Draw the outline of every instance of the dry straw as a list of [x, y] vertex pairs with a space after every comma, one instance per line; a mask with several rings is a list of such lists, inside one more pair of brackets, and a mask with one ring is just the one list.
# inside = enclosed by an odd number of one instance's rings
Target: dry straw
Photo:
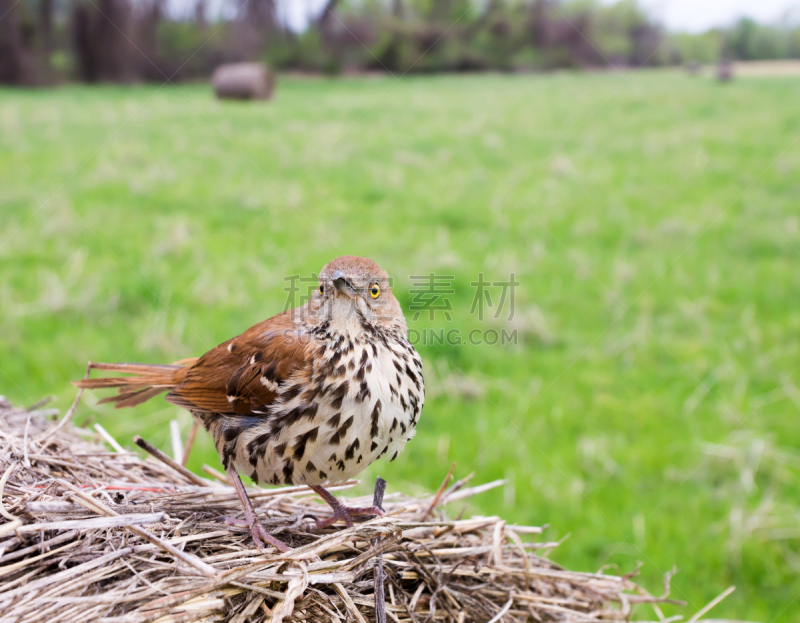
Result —
[[94, 621], [124, 623], [203, 621], [308, 621], [376, 621], [375, 577], [383, 577], [387, 621], [417, 623], [429, 621], [475, 622], [628, 620], [637, 604], [651, 603], [661, 619], [662, 615], [655, 603], [669, 600], [651, 596], [628, 577], [567, 571], [545, 557], [558, 544], [540, 541], [541, 528], [509, 525], [497, 516], [447, 520], [444, 508], [462, 509], [457, 503], [501, 483], [467, 488], [464, 480], [443, 488], [433, 497], [420, 499], [394, 495], [383, 500], [387, 515], [345, 529], [338, 526], [317, 532], [311, 516], [324, 516], [327, 510], [306, 487], [263, 490], [255, 487], [248, 492], [266, 527], [294, 549], [285, 554], [254, 549], [247, 531], [225, 525], [224, 517], [239, 517], [240, 509], [235, 490], [222, 481], [206, 481], [171, 463], [125, 451], [107, 451], [98, 439], [120, 448], [105, 430], [99, 433], [54, 423], [55, 411], [15, 409], [0, 397], [0, 600], [0, 622]]

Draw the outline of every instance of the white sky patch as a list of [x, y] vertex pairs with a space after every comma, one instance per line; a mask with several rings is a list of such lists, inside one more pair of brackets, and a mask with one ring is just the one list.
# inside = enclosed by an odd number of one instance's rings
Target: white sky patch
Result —
[[[296, 32], [302, 32], [308, 27], [310, 20], [318, 16], [326, 5], [326, 0], [276, 0], [275, 4], [278, 20]], [[235, 0], [206, 0], [206, 18], [210, 20], [222, 19], [229, 20], [236, 18], [240, 11], [236, 9], [241, 5]], [[194, 17], [196, 0], [167, 0], [167, 10], [170, 15], [180, 18], [189, 19]]]
[[[796, 0], [639, 0], [640, 5], [657, 21], [672, 31], [702, 32], [711, 28], [729, 26], [742, 17], [749, 17], [759, 22], [777, 25], [783, 23], [797, 24], [800, 20], [800, 2]], [[617, 0], [603, 0], [605, 4], [615, 4]]]
[[[800, 25], [800, 0], [638, 0], [641, 6], [645, 8], [652, 18], [672, 31], [702, 32], [711, 28], [729, 26], [743, 16], [752, 18], [759, 22], [776, 25], [785, 24]], [[327, 0], [275, 0], [279, 20], [297, 33], [306, 29], [311, 19], [319, 15]], [[230, 19], [235, 11], [232, 0], [208, 0], [208, 17], [213, 18], [219, 16]], [[171, 14], [189, 17], [193, 13], [195, 0], [168, 0]], [[615, 5], [619, 0], [600, 0], [606, 4]]]
[[277, 6], [279, 19], [291, 29], [296, 32], [301, 32], [307, 28], [310, 18], [315, 17], [320, 14], [326, 4], [326, 0], [277, 0]]

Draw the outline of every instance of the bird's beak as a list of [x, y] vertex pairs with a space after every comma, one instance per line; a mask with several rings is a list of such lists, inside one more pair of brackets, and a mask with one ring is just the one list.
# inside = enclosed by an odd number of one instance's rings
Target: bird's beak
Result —
[[337, 291], [351, 298], [357, 293], [351, 281], [342, 271], [338, 270], [333, 273], [332, 278], [333, 284]]

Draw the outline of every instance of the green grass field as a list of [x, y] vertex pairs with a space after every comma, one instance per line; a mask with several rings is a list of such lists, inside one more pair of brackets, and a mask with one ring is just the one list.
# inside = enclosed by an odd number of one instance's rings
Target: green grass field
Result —
[[[641, 582], [658, 594], [662, 575], [676, 565], [672, 596], [689, 602], [688, 609], [664, 608], [689, 616], [731, 584], [738, 590], [711, 612], [712, 616], [769, 622], [795, 620], [800, 607], [800, 147], [800, 81], [795, 77], [747, 78], [726, 85], [669, 71], [629, 74], [279, 80], [276, 100], [266, 104], [218, 103], [204, 86], [63, 88], [53, 91], [0, 90], [0, 393], [27, 404], [53, 392], [64, 409], [76, 394], [67, 381], [81, 377], [87, 360], [167, 362], [201, 353], [285, 307], [285, 276], [312, 273], [338, 254], [368, 255], [391, 273], [404, 309], [412, 303], [412, 274], [453, 275], [452, 319], [423, 317], [410, 325], [418, 329], [518, 329], [519, 345], [421, 345], [429, 395], [416, 437], [395, 463], [370, 467], [364, 481], [383, 475], [393, 490], [435, 490], [455, 460], [459, 477], [475, 470], [475, 483], [506, 477], [511, 485], [476, 500], [473, 512], [500, 513], [511, 521], [551, 525], [546, 540], [568, 537], [554, 558], [573, 569], [641, 568]], [[190, 417], [158, 399], [129, 412], [97, 407], [95, 394], [80, 409], [76, 421], [98, 421], [127, 445], [135, 432], [168, 449], [168, 421], [177, 417], [187, 430]], [[516, 276], [515, 318], [470, 315], [480, 272], [491, 281]], [[191, 464], [220, 463], [204, 435]], [[657, 618], [643, 605], [638, 618]]]

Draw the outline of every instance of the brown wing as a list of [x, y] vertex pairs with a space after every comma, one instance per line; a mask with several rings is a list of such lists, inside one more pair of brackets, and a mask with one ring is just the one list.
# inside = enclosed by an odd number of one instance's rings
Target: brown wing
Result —
[[278, 389], [295, 373], [311, 367], [310, 355], [313, 337], [299, 334], [289, 315], [285, 312], [253, 326], [241, 335], [222, 344], [203, 355], [188, 371], [184, 380], [166, 396], [167, 401], [192, 411], [216, 413], [227, 415], [258, 415], [267, 413], [267, 408], [276, 397]]

